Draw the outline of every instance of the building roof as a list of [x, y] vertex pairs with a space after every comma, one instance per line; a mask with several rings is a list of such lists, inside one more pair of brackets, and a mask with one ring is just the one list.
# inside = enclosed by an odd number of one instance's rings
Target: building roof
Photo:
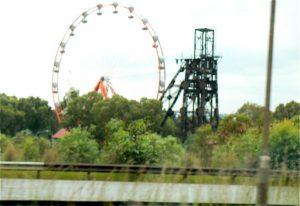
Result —
[[60, 130], [55, 133], [52, 137], [55, 138], [60, 138], [64, 136], [68, 133], [68, 130], [65, 128], [61, 128]]

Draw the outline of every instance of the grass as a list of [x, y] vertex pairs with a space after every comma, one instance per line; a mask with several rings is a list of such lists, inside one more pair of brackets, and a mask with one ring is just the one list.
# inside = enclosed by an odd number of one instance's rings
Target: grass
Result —
[[[114, 181], [124, 181], [147, 182], [153, 182], [176, 183], [186, 183], [209, 184], [225, 184], [248, 185], [257, 185], [257, 177], [239, 177], [219, 176], [197, 175], [183, 176], [183, 175], [151, 174], [143, 174], [121, 173], [101, 173], [73, 172], [49, 171], [40, 171], [39, 173], [36, 171], [5, 170], [4, 170], [0, 171], [0, 178], [10, 178], [39, 179], [62, 180], [91, 180]], [[298, 177], [292, 177], [288, 178], [284, 176], [279, 178], [269, 177], [269, 185], [274, 186], [298, 186], [300, 182]]]

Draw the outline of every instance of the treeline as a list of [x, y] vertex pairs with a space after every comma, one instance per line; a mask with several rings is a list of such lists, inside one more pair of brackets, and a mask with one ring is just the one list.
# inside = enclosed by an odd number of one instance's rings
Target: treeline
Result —
[[129, 100], [121, 96], [116, 95], [106, 101], [102, 97], [100, 93], [91, 92], [82, 96], [73, 96], [69, 102], [65, 111], [66, 115], [62, 122], [63, 127], [72, 128], [79, 126], [93, 130], [92, 134], [99, 142], [107, 136], [106, 131], [106, 124], [112, 119], [117, 119], [123, 121], [125, 129], [132, 123], [139, 120], [145, 124], [149, 132], [158, 133], [162, 134], [163, 136], [172, 135], [176, 135], [176, 126], [173, 121], [169, 121], [165, 127], [161, 128], [160, 125], [165, 113], [163, 110], [162, 103], [159, 101], [152, 99], [143, 98], [139, 101]]
[[33, 133], [38, 135], [39, 132], [45, 132], [49, 133], [54, 132], [58, 129], [58, 124], [55, 118], [54, 111], [49, 106], [47, 101], [43, 100], [38, 97], [18, 98], [14, 96], [8, 96], [2, 93], [0, 95], [0, 129], [1, 133], [11, 136], [13, 136], [18, 132], [25, 130], [29, 130]]
[[[26, 110], [20, 107], [19, 99], [1, 94], [1, 133], [0, 137], [1, 155], [1, 160], [20, 161], [36, 161], [69, 162], [142, 164], [159, 165], [221, 167], [256, 167], [261, 150], [261, 146], [263, 119], [263, 107], [252, 103], [246, 103], [235, 113], [226, 116], [220, 120], [220, 125], [217, 131], [212, 131], [209, 125], [205, 125], [197, 129], [195, 134], [189, 134], [185, 143], [179, 141], [177, 122], [169, 119], [165, 127], [161, 129], [160, 124], [164, 114], [161, 102], [155, 100], [143, 98], [139, 101], [129, 100], [119, 96], [115, 96], [108, 100], [104, 100], [100, 94], [92, 92], [82, 96], [74, 95], [65, 110], [66, 116], [63, 120], [61, 125], [69, 130], [66, 136], [55, 141], [48, 138], [46, 134], [39, 133], [39, 131], [55, 129], [54, 113], [45, 101], [30, 97], [21, 100], [32, 106]], [[299, 132], [299, 118], [300, 104], [292, 101], [286, 104], [278, 105], [272, 115], [272, 121], [270, 137], [270, 154], [273, 168], [286, 167], [292, 169], [299, 168], [300, 149]], [[27, 124], [13, 116], [26, 118], [26, 111], [30, 112], [32, 116], [27, 114], [29, 118], [41, 118], [39, 124]], [[3, 120], [17, 125], [6, 126], [2, 128]], [[46, 111], [39, 107], [47, 108], [48, 113], [39, 113], [36, 111]], [[2, 103], [2, 96], [6, 98]], [[44, 104], [34, 103], [36, 101]]]

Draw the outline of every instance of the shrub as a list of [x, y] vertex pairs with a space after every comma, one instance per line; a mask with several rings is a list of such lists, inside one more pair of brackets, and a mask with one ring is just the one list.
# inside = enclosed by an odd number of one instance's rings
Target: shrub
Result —
[[40, 159], [40, 153], [39, 146], [36, 140], [32, 137], [27, 137], [25, 138], [24, 147], [24, 160], [27, 161], [39, 161]]
[[62, 158], [65, 162], [76, 163], [95, 163], [99, 157], [99, 153], [98, 146], [97, 142], [91, 138], [91, 134], [85, 129], [79, 127], [73, 129], [67, 134], [62, 138], [60, 139], [58, 143], [58, 148], [61, 155], [62, 153]]
[[110, 134], [109, 138], [103, 147], [101, 157], [101, 161], [105, 163], [133, 163], [132, 157], [131, 159], [134, 143], [128, 132], [123, 129], [124, 128], [120, 128], [116, 130], [111, 134]]
[[9, 143], [11, 143], [10, 139], [4, 134], [0, 133], [0, 153], [2, 153], [6, 150], [6, 146], [7, 147]]
[[164, 165], [168, 164], [169, 165], [177, 165], [181, 163], [182, 158], [184, 155], [184, 150], [182, 146], [175, 137], [171, 137], [171, 136], [164, 138], [154, 133], [147, 133], [136, 136], [134, 134], [130, 135], [130, 133], [121, 128], [116, 132], [114, 133], [103, 148], [102, 161], [106, 163], [140, 164], [153, 165], [158, 165], [156, 164]]
[[[185, 155], [185, 151], [182, 145], [178, 140], [178, 139], [172, 136], [168, 136], [164, 138], [160, 137], [158, 139], [158, 148], [159, 146], [158, 153], [158, 159], [157, 164], [163, 165], [167, 165], [174, 166], [181, 165], [184, 157]], [[155, 148], [154, 148], [155, 150], [157, 149]]]
[[4, 156], [4, 160], [7, 161], [17, 161], [21, 160], [22, 156], [22, 151], [14, 146], [12, 143], [9, 143], [6, 148], [3, 155]]
[[297, 127], [293, 122], [289, 120], [285, 120], [274, 125], [270, 133], [270, 148], [271, 166], [274, 168], [279, 168], [285, 166], [290, 169], [299, 169], [300, 151], [299, 131]]
[[39, 148], [40, 155], [42, 158], [46, 150], [51, 148], [51, 143], [47, 138], [41, 137], [37, 139], [37, 141]]
[[258, 158], [260, 154], [261, 148], [261, 134], [255, 129], [249, 129], [245, 134], [237, 136], [232, 136], [227, 144], [221, 145], [216, 146], [213, 151], [212, 164], [215, 167], [242, 167], [247, 168], [252, 167], [256, 167], [257, 165]]
[[187, 151], [193, 158], [189, 158], [189, 161], [196, 161], [196, 164], [201, 164], [201, 165], [206, 167], [210, 166], [211, 158], [214, 145], [218, 143], [218, 137], [215, 132], [212, 131], [211, 125], [205, 125], [196, 129], [196, 133], [188, 136], [188, 138], [185, 144]]
[[234, 115], [236, 114], [232, 114], [225, 117], [221, 120], [220, 125], [218, 130], [219, 132], [220, 140], [225, 143], [228, 140], [229, 136], [238, 135], [244, 134], [251, 125], [251, 121], [250, 118], [244, 115], [240, 114]]
[[50, 149], [46, 149], [43, 154], [42, 160], [45, 162], [58, 162], [62, 161], [60, 154], [57, 148], [48, 148]]

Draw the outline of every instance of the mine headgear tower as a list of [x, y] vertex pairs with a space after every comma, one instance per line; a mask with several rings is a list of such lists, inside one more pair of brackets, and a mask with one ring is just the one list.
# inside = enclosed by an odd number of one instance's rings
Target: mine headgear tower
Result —
[[[173, 110], [175, 104], [182, 95], [182, 105], [179, 112], [180, 116], [181, 135], [184, 141], [189, 131], [194, 132], [196, 127], [209, 123], [212, 125], [212, 128], [217, 128], [219, 121], [218, 87], [217, 74], [217, 62], [219, 57], [214, 55], [215, 41], [214, 30], [206, 28], [199, 29], [195, 29], [194, 38], [194, 58], [186, 59], [177, 59], [176, 61], [180, 64], [180, 68], [171, 81], [161, 98], [161, 100], [168, 99], [170, 103], [162, 125], [164, 125], [168, 117], [173, 116], [175, 114]], [[178, 81], [179, 74], [184, 74], [184, 78]], [[171, 90], [177, 88], [176, 92], [173, 94]]]

